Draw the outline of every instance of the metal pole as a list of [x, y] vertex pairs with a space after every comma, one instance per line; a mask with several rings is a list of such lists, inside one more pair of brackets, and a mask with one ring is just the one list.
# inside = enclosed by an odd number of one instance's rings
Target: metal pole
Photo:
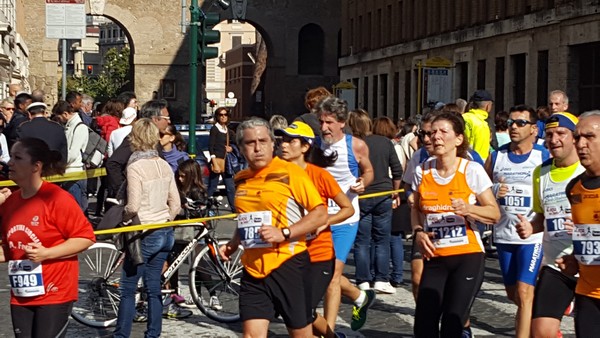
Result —
[[66, 100], [67, 84], [67, 39], [62, 39], [62, 100]]
[[196, 127], [196, 113], [197, 105], [198, 83], [198, 23], [200, 16], [200, 11], [198, 7], [198, 0], [191, 0], [190, 11], [190, 28], [189, 32], [190, 36], [190, 92], [189, 114], [189, 127], [188, 150], [191, 155], [195, 156], [196, 152], [196, 139], [195, 135]]

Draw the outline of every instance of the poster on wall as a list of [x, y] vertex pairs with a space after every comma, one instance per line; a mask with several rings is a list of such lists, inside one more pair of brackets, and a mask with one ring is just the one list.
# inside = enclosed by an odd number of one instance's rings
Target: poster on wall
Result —
[[432, 107], [438, 102], [449, 103], [454, 101], [452, 94], [452, 87], [453, 81], [452, 77], [453, 73], [452, 69], [446, 68], [433, 68], [425, 67], [423, 70], [423, 101], [425, 105]]

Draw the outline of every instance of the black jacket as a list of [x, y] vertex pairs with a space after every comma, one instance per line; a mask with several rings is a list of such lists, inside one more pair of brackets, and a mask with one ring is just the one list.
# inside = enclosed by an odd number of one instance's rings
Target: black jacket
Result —
[[18, 140], [17, 131], [18, 127], [24, 122], [28, 121], [29, 119], [28, 115], [16, 109], [10, 121], [6, 126], [4, 130], [4, 133], [7, 139], [7, 142], [9, 149], [13, 147], [11, 146]]
[[[225, 147], [227, 140], [227, 135], [219, 131], [218, 127], [216, 125], [211, 128], [209, 136], [209, 151], [210, 155], [214, 155], [218, 158], [225, 158], [226, 152]], [[229, 138], [229, 145], [235, 143], [235, 136], [233, 131], [228, 128]]]

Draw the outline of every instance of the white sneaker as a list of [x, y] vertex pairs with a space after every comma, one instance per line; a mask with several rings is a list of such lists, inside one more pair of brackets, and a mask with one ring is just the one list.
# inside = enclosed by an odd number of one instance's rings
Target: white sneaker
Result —
[[396, 289], [388, 282], [383, 282], [379, 281], [374, 283], [374, 290], [379, 293], [391, 294], [395, 294], [396, 293]]
[[369, 282], [364, 282], [357, 285], [357, 286], [359, 289], [364, 291], [367, 290], [371, 289]]
[[223, 307], [220, 302], [217, 296], [211, 296], [209, 302], [209, 307], [214, 310], [222, 310]]

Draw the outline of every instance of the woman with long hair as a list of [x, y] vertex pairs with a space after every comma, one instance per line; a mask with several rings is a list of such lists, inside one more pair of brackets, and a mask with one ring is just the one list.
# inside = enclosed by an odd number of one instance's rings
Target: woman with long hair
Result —
[[417, 299], [414, 330], [415, 337], [460, 337], [468, 320], [471, 306], [483, 280], [484, 266], [484, 248], [475, 221], [491, 224], [496, 223], [500, 217], [500, 211], [491, 189], [492, 183], [481, 165], [466, 159], [469, 145], [464, 134], [465, 126], [461, 116], [451, 113], [442, 113], [433, 120], [431, 127], [432, 157], [417, 167], [412, 183], [415, 206], [412, 210], [411, 219], [413, 239], [424, 257], [424, 266]]
[[337, 153], [326, 157], [320, 148], [313, 145], [315, 136], [310, 126], [303, 122], [297, 121], [292, 123], [290, 128], [275, 130], [275, 135], [282, 137], [281, 150], [281, 158], [298, 165], [306, 171], [318, 190], [324, 203], [331, 206], [331, 211], [327, 223], [318, 228], [316, 233], [307, 235], [307, 242], [311, 263], [309, 275], [314, 276], [312, 287], [311, 303], [314, 315], [313, 330], [317, 336], [322, 336], [330, 338], [335, 336], [333, 328], [329, 327], [327, 321], [315, 311], [318, 304], [323, 297], [332, 279], [335, 265], [335, 256], [329, 224], [338, 224], [354, 214], [354, 209], [349, 199], [343, 192], [335, 180], [327, 170], [309, 162], [310, 158], [319, 159], [320, 164], [331, 165], [337, 158]]
[[188, 154], [184, 151], [186, 148], [186, 144], [182, 136], [179, 132], [174, 125], [168, 125], [164, 132], [160, 132], [160, 143], [162, 147], [164, 159], [168, 162], [171, 167], [174, 173], [176, 172], [179, 164], [184, 161], [188, 160], [189, 158]]
[[[123, 217], [125, 221], [137, 216], [141, 224], [155, 224], [174, 220], [180, 210], [180, 198], [177, 189], [173, 172], [168, 163], [159, 156], [156, 146], [159, 142], [159, 129], [151, 119], [143, 118], [136, 122], [129, 137], [130, 145], [133, 152], [126, 167], [127, 181], [127, 202], [124, 208]], [[132, 325], [135, 314], [135, 295], [139, 279], [143, 277], [148, 303], [148, 319], [146, 337], [159, 337], [162, 330], [162, 317], [161, 276], [163, 265], [174, 243], [174, 235], [172, 226], [142, 233], [141, 238], [141, 254], [143, 262], [137, 266], [129, 253], [126, 255], [120, 284], [121, 300], [119, 306], [118, 317], [114, 337], [130, 337]]]
[[[0, 210], [2, 241], [2, 253], [0, 260], [8, 263], [8, 272], [11, 283], [11, 313], [14, 332], [16, 337], [64, 337], [72, 307], [78, 296], [78, 282], [79, 268], [77, 254], [85, 250], [95, 242], [95, 238], [92, 227], [75, 200], [69, 193], [56, 185], [42, 180], [45, 176], [65, 173], [65, 164], [59, 152], [50, 150], [45, 142], [36, 138], [23, 138], [13, 145], [9, 165], [9, 178], [15, 182], [19, 188], [5, 201]], [[11, 193], [4, 189], [0, 195], [1, 200]]]
[[[233, 145], [235, 142], [235, 134], [228, 126], [230, 119], [230, 114], [226, 107], [219, 107], [214, 113], [216, 120], [214, 126], [211, 128], [209, 136], [209, 149], [211, 161], [216, 158], [227, 160], [227, 154], [234, 152]], [[232, 212], [235, 212], [235, 206], [234, 202], [235, 188], [233, 177], [234, 173], [227, 172], [226, 168], [227, 164], [226, 162], [221, 172], [215, 172], [212, 165], [209, 177], [208, 193], [210, 197], [213, 195], [217, 189], [219, 181], [219, 177], [222, 177], [226, 188], [229, 205]]]

